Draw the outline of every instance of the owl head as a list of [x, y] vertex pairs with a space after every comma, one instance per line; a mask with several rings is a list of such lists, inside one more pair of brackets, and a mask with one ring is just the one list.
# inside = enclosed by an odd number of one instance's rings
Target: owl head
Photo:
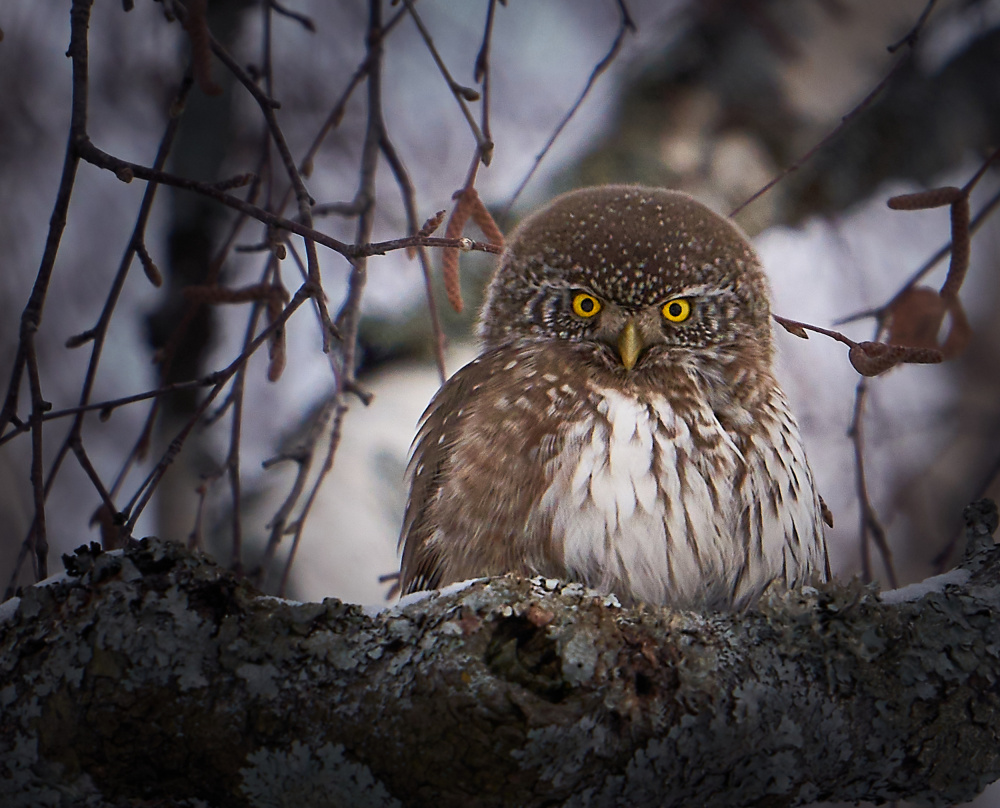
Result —
[[770, 361], [771, 330], [768, 288], [760, 263], [746, 236], [731, 222], [685, 194], [669, 190], [612, 184], [566, 193], [524, 220], [513, 234], [490, 285], [481, 314], [480, 334], [486, 349], [521, 341], [567, 340], [594, 345], [594, 360], [627, 372], [641, 372], [643, 366], [667, 355], [710, 356], [750, 354]]

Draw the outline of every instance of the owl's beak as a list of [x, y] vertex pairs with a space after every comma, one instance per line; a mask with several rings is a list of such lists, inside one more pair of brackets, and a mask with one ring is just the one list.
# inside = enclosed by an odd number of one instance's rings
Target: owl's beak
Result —
[[634, 319], [629, 319], [622, 329], [618, 337], [617, 344], [620, 357], [625, 368], [630, 371], [634, 366], [640, 354], [645, 346]]

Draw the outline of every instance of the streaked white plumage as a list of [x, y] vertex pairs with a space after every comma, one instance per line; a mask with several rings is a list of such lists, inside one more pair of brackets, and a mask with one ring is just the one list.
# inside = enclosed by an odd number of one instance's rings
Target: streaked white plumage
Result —
[[[551, 481], [528, 522], [551, 520], [552, 539], [562, 548], [563, 562], [571, 575], [607, 591], [632, 591], [636, 599], [654, 603], [669, 601], [690, 606], [745, 605], [762, 594], [760, 581], [780, 580], [785, 585], [796, 584], [806, 569], [822, 568], [823, 562], [815, 548], [786, 538], [810, 534], [818, 506], [797, 428], [789, 416], [783, 396], [776, 392], [769, 401], [782, 428], [779, 434], [765, 433], [746, 458], [712, 412], [705, 413], [705, 423], [693, 426], [678, 415], [665, 395], [652, 395], [644, 402], [612, 389], [595, 389], [598, 412], [607, 419], [568, 425], [561, 453], [551, 460]], [[719, 442], [711, 469], [678, 457], [697, 458], [694, 431], [702, 441]], [[654, 464], [677, 468], [681, 474], [656, 475]], [[748, 514], [750, 531], [746, 541], [735, 541]], [[771, 501], [775, 489], [785, 507], [761, 506]], [[720, 490], [716, 478], [733, 484]], [[769, 448], [773, 445], [783, 446], [782, 456]]]

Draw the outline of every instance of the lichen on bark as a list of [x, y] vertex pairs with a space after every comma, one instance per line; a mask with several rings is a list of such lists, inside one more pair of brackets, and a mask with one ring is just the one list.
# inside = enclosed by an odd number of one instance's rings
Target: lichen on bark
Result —
[[941, 805], [964, 801], [1000, 775], [998, 676], [1000, 672], [1000, 552], [992, 545], [996, 508], [981, 502], [967, 510], [970, 550], [958, 571], [886, 596], [856, 582], [837, 582], [771, 595], [747, 614], [699, 614], [621, 605], [571, 582], [507, 577], [479, 581], [373, 615], [335, 600], [303, 605], [261, 595], [202, 556], [150, 538], [111, 555], [84, 548], [68, 561], [68, 573], [0, 607], [0, 801], [5, 805], [121, 805], [156, 799], [189, 805], [238, 806], [302, 805], [571, 806], [798, 805], [821, 799], [842, 801], [914, 798]]

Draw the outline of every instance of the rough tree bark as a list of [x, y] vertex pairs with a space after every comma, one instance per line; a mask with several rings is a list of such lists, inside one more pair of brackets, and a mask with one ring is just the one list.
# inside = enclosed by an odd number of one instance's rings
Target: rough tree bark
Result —
[[771, 597], [743, 617], [624, 608], [575, 584], [508, 577], [481, 581], [374, 615], [334, 600], [305, 605], [262, 596], [207, 559], [150, 538], [111, 555], [82, 549], [67, 562], [68, 572], [0, 606], [0, 802], [4, 805], [433, 806], [681, 806], [799, 805], [816, 800], [884, 800], [908, 797], [943, 805], [964, 801], [1000, 775], [1000, 621], [1000, 553], [990, 537], [997, 524], [996, 506], [985, 500], [966, 509], [969, 548], [960, 568], [914, 587], [881, 594], [856, 582], [836, 583]]

